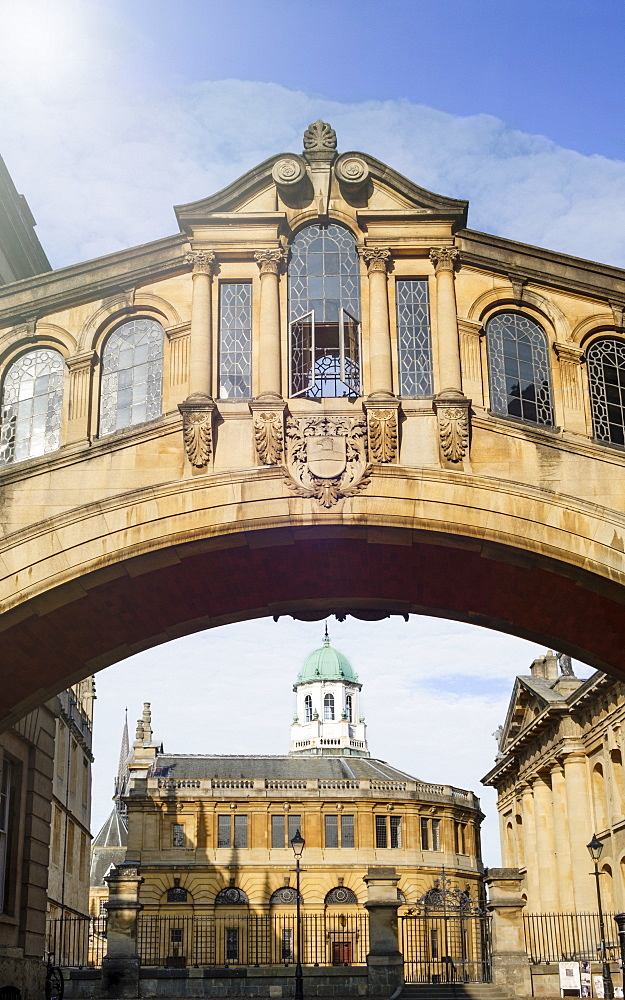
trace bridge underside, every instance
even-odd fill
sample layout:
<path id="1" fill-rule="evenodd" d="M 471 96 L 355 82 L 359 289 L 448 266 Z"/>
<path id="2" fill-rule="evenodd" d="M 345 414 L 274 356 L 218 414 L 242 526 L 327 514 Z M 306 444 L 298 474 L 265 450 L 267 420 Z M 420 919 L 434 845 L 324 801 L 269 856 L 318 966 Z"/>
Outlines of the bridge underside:
<path id="1" fill-rule="evenodd" d="M 318 527 L 248 531 L 244 534 L 177 545 L 106 566 L 17 607 L 2 618 L 2 662 L 0 666 L 0 720 L 4 727 L 69 683 L 139 651 L 196 630 L 266 615 L 292 614 L 307 617 L 335 611 L 415 613 L 434 615 L 477 624 L 543 643 L 611 673 L 625 675 L 625 618 L 622 588 L 584 570 L 495 543 L 396 528 Z"/>

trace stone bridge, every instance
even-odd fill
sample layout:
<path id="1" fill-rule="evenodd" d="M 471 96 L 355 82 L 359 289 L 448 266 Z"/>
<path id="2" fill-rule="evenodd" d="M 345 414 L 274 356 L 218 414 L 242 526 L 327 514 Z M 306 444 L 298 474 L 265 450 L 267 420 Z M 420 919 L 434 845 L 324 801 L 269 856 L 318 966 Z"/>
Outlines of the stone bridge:
<path id="1" fill-rule="evenodd" d="M 474 623 L 544 643 L 609 672 L 625 672 L 625 402 L 624 271 L 469 230 L 466 203 L 427 192 L 365 153 L 337 154 L 335 133 L 322 122 L 306 131 L 303 154 L 277 154 L 211 198 L 176 208 L 179 233 L 153 243 L 0 287 L 0 374 L 3 394 L 0 451 L 0 717 L 4 727 L 73 681 L 148 647 L 196 630 L 253 617 L 287 614 L 309 619 L 333 612 L 371 618 L 392 614 L 429 614 Z"/>

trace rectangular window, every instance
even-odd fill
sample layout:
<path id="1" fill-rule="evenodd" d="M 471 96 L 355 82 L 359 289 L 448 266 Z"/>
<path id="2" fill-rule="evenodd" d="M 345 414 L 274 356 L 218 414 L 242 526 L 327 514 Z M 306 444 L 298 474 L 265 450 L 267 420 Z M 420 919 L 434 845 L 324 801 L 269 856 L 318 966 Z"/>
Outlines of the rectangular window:
<path id="1" fill-rule="evenodd" d="M 431 929 L 431 959 L 438 959 L 439 955 L 438 938 L 438 929 Z"/>
<path id="2" fill-rule="evenodd" d="M 431 823 L 432 827 L 432 850 L 436 851 L 440 851 L 440 820 L 436 819 L 432 819 Z"/>
<path id="3" fill-rule="evenodd" d="M 62 832 L 63 822 L 61 809 L 55 805 L 54 807 L 53 822 L 52 845 L 52 860 L 56 865 L 60 865 L 61 854 Z"/>
<path id="4" fill-rule="evenodd" d="M 79 877 L 81 881 L 86 881 L 88 876 L 87 869 L 87 838 L 85 833 L 81 831 L 80 848 L 80 864 Z"/>
<path id="5" fill-rule="evenodd" d="M 174 824 L 172 830 L 172 847 L 177 848 L 184 847 L 185 843 L 184 830 L 184 826 L 181 824 Z"/>
<path id="6" fill-rule="evenodd" d="M 433 391 L 432 374 L 432 355 L 430 325 L 428 279 L 400 279 L 396 281 L 397 328 L 400 396 L 419 397 L 431 395 Z"/>
<path id="7" fill-rule="evenodd" d="M 402 847 L 401 828 L 401 817 L 395 816 L 390 816 L 390 848 L 400 849 Z"/>
<path id="8" fill-rule="evenodd" d="M 282 961 L 293 961 L 292 940 L 292 928 L 283 928 L 282 933 Z"/>
<path id="9" fill-rule="evenodd" d="M 354 815 L 342 815 L 341 820 L 341 842 L 342 848 L 355 848 L 354 823 Z"/>
<path id="10" fill-rule="evenodd" d="M 225 282 L 220 285 L 219 329 L 219 395 L 220 399 L 245 398 L 251 397 L 252 309 L 252 287 L 250 283 Z"/>
<path id="11" fill-rule="evenodd" d="M 218 815 L 218 835 L 217 848 L 227 848 L 231 847 L 231 815 Z"/>
<path id="12" fill-rule="evenodd" d="M 66 865 L 66 870 L 68 874 L 73 874 L 74 870 L 74 848 L 75 826 L 73 822 L 68 819 L 67 822 L 67 842 Z"/>
<path id="13" fill-rule="evenodd" d="M 285 819 L 283 815 L 273 815 L 271 818 L 271 844 L 272 848 L 284 848 L 285 844 Z"/>
<path id="14" fill-rule="evenodd" d="M 298 814 L 289 814 L 288 821 L 288 842 L 287 847 L 291 848 L 291 841 L 298 831 L 303 837 L 303 833 L 301 821 L 301 816 Z"/>
<path id="15" fill-rule="evenodd" d="M 427 818 L 421 818 L 421 848 L 425 851 L 429 850 L 429 824 Z"/>
<path id="16" fill-rule="evenodd" d="M 376 828 L 376 848 L 387 848 L 387 831 L 386 816 L 375 816 Z"/>
<path id="17" fill-rule="evenodd" d="M 247 848 L 247 815 L 240 815 L 236 814 L 234 818 L 234 848 Z"/>
<path id="18" fill-rule="evenodd" d="M 171 942 L 173 944 L 178 944 L 182 943 L 182 937 L 183 931 L 182 927 L 171 928 L 170 934 Z"/>
<path id="19" fill-rule="evenodd" d="M 236 961 L 238 958 L 238 930 L 235 928 L 226 928 L 226 959 L 229 961 Z"/>
<path id="20" fill-rule="evenodd" d="M 339 848 L 338 825 L 338 815 L 325 815 L 325 848 Z"/>

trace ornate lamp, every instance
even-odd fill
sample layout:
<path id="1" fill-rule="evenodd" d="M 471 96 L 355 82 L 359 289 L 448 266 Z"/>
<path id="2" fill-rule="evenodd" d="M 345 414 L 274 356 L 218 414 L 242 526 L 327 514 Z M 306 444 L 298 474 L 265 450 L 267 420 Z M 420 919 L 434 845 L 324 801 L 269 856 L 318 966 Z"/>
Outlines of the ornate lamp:
<path id="1" fill-rule="evenodd" d="M 587 848 L 594 864 L 594 873 L 596 881 L 597 896 L 600 931 L 600 945 L 602 965 L 602 975 L 604 987 L 604 997 L 607 1000 L 612 1000 L 614 994 L 609 964 L 607 958 L 605 936 L 605 931 L 599 878 L 601 874 L 598 868 L 598 862 L 603 850 L 603 844 L 597 837 L 595 832 L 591 841 L 588 843 Z"/>

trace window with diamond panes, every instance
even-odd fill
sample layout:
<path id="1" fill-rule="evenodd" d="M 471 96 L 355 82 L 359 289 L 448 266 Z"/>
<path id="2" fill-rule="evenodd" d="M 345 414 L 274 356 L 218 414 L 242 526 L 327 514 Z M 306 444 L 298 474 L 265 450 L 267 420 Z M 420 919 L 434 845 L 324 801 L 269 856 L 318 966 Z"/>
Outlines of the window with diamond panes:
<path id="1" fill-rule="evenodd" d="M 505 414 L 535 423 L 545 425 L 553 425 L 549 363 L 548 342 L 544 331 L 528 317 L 519 313 L 502 313 L 489 320 L 486 329 L 491 412 Z"/>
<path id="2" fill-rule="evenodd" d="M 599 440 L 621 445 L 625 444 L 625 340 L 614 338 L 602 338 L 591 345 L 586 354 L 587 368 L 590 392 L 594 437 Z"/>
<path id="3" fill-rule="evenodd" d="M 427 279 L 399 279 L 395 284 L 396 296 L 398 355 L 400 395 L 408 397 L 430 396 L 433 392 L 431 331 L 430 326 L 429 291 Z"/>
<path id="4" fill-rule="evenodd" d="M 251 361 L 252 343 L 251 339 L 252 307 L 252 287 L 250 283 L 225 282 L 220 285 L 219 329 L 219 398 L 226 399 L 251 397 Z"/>
<path id="5" fill-rule="evenodd" d="M 354 238 L 343 226 L 333 223 L 326 225 L 313 224 L 300 231 L 292 243 L 288 274 L 290 337 L 290 395 L 313 398 L 354 397 L 361 393 L 360 360 L 360 306 L 359 265 Z"/>
<path id="6" fill-rule="evenodd" d="M 37 349 L 24 354 L 9 366 L 4 377 L 2 395 L 2 419 L 0 433 L 0 466 L 43 455 L 59 448 L 62 415 L 64 359 L 58 351 L 47 349 Z"/>
<path id="7" fill-rule="evenodd" d="M 102 370 L 100 416 L 100 435 L 106 435 L 129 426 L 152 420 L 162 414 L 162 394 L 164 331 L 162 326 L 154 320 L 143 318 L 130 321 L 115 329 L 106 341 L 102 355 Z"/>

